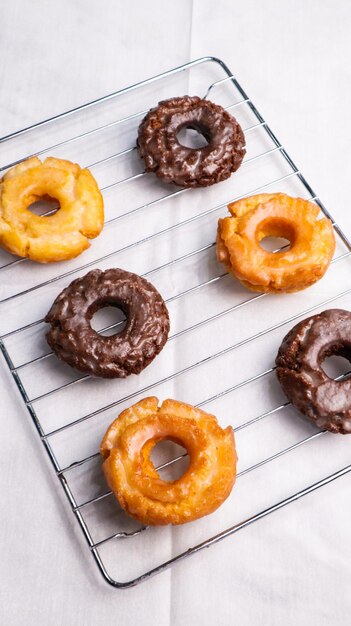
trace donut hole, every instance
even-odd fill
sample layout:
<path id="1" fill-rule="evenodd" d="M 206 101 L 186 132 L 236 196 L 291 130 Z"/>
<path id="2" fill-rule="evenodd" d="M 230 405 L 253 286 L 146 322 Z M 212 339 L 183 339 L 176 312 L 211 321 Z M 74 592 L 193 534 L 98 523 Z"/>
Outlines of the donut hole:
<path id="1" fill-rule="evenodd" d="M 92 328 L 101 336 L 110 336 L 120 334 L 124 329 L 127 323 L 126 316 L 122 309 L 115 305 L 106 304 L 94 313 L 90 323 Z"/>
<path id="2" fill-rule="evenodd" d="M 340 382 L 351 377 L 351 350 L 349 355 L 344 354 L 340 354 L 340 350 L 335 353 L 327 356 L 326 356 L 321 365 L 322 369 L 329 378 Z"/>
<path id="3" fill-rule="evenodd" d="M 264 250 L 268 252 L 275 253 L 281 251 L 285 251 L 289 250 L 291 246 L 291 242 L 287 239 L 282 237 L 271 237 L 267 236 L 260 241 L 260 245 Z"/>
<path id="4" fill-rule="evenodd" d="M 172 482 L 179 479 L 186 471 L 189 465 L 189 456 L 186 449 L 182 446 L 167 439 L 163 439 L 156 444 L 151 451 L 150 458 L 158 472 L 161 479 L 166 482 Z"/>
<path id="5" fill-rule="evenodd" d="M 181 128 L 178 132 L 176 136 L 179 143 L 181 146 L 194 149 L 200 149 L 206 147 L 209 143 L 209 138 L 207 132 L 203 129 L 198 126 L 190 125 Z"/>
<path id="6" fill-rule="evenodd" d="M 291 224 L 287 223 L 287 222 L 278 218 L 273 218 L 266 220 L 259 225 L 256 231 L 256 238 L 261 248 L 267 252 L 274 253 L 288 251 L 292 246 L 295 239 L 295 231 Z"/>
<path id="7" fill-rule="evenodd" d="M 60 209 L 60 205 L 57 199 L 53 198 L 49 196 L 45 196 L 37 200 L 30 204 L 27 208 L 30 212 L 38 216 L 44 217 L 48 217 L 54 215 Z"/>

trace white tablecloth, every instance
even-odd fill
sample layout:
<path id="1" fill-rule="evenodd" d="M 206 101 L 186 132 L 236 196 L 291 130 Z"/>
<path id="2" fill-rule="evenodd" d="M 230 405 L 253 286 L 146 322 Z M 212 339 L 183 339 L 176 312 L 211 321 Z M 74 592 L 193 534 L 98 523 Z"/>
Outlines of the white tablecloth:
<path id="1" fill-rule="evenodd" d="M 351 233 L 348 189 L 351 155 L 349 148 L 351 85 L 351 5 L 343 0 L 265 0 L 216 0 L 190 0 L 142 2 L 63 0 L 57 2 L 13 0 L 0 6 L 0 65 L 1 69 L 0 136 L 197 57 L 210 54 L 220 57 L 229 65 L 339 222 Z M 47 461 L 6 367 L 0 362 L 1 435 L 1 547 L 0 622 L 9 626 L 46 625 L 98 626 L 107 623 L 173 626 L 192 624 L 291 625 L 345 626 L 350 623 L 351 603 L 349 584 L 351 572 L 349 518 L 351 511 L 350 476 L 344 478 L 162 574 L 131 590 L 115 591 L 102 580 L 86 548 L 81 533 Z"/>

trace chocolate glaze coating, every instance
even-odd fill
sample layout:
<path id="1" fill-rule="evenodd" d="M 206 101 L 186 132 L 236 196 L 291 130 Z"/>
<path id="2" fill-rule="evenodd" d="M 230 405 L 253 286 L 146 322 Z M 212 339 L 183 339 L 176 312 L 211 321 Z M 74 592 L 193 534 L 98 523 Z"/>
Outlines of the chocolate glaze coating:
<path id="1" fill-rule="evenodd" d="M 321 428 L 336 433 L 347 434 L 351 432 L 351 379 L 336 381 L 330 378 L 322 368 L 322 363 L 328 356 L 339 355 L 351 360 L 351 312 L 339 309 L 331 309 L 306 319 L 294 326 L 285 337 L 279 349 L 276 361 L 277 368 L 276 372 L 280 383 L 289 400 L 298 409 Z"/>
<path id="2" fill-rule="evenodd" d="M 227 112 L 220 106 L 198 97 L 183 96 L 161 101 L 158 106 L 150 110 L 139 126 L 137 144 L 140 156 L 144 159 L 146 171 L 153 172 L 167 182 L 172 182 L 183 187 L 199 187 L 208 186 L 226 179 L 239 168 L 245 154 L 245 140 L 243 132 L 236 119 Z M 207 146 L 200 148 L 192 148 L 181 145 L 176 136 L 182 128 L 190 128 L 195 129 L 202 133 L 208 142 Z"/>
<path id="3" fill-rule="evenodd" d="M 49 345 L 58 357 L 77 369 L 95 376 L 107 378 L 123 378 L 133 373 L 140 373 L 155 357 L 162 349 L 167 339 L 170 325 L 168 312 L 164 301 L 154 286 L 138 275 L 119 269 L 110 269 L 103 271 L 96 269 L 73 281 L 55 300 L 44 321 L 52 325 L 46 336 Z M 109 305 L 113 305 L 123 310 L 127 318 L 127 324 L 120 334 L 106 337 L 98 334 L 90 325 L 91 318 L 97 310 Z"/>

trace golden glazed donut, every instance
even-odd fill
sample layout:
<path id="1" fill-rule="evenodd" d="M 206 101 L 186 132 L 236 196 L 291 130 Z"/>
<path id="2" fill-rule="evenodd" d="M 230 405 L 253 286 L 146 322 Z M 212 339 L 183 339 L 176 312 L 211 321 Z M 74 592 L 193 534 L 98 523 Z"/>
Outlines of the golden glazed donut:
<path id="1" fill-rule="evenodd" d="M 101 444 L 100 451 L 104 459 L 103 470 L 109 486 L 126 512 L 144 525 L 180 524 L 191 521 L 213 512 L 229 495 L 235 481 L 237 456 L 236 455 L 233 430 L 230 426 L 224 429 L 219 426 L 215 417 L 189 405 L 173 400 L 165 400 L 159 408 L 157 397 L 148 397 L 123 411 L 108 429 Z M 186 447 L 190 457 L 189 467 L 179 479 L 172 482 L 166 482 L 161 479 L 150 459 L 150 454 L 154 446 L 160 441 L 167 439 Z"/>
<path id="2" fill-rule="evenodd" d="M 39 158 L 32 157 L 9 170 L 0 182 L 0 245 L 10 253 L 44 263 L 69 259 L 77 256 L 90 245 L 88 238 L 94 238 L 102 231 L 104 220 L 103 200 L 93 175 L 86 169 L 81 169 L 79 165 L 63 160 L 50 157 L 41 162 Z M 50 216 L 38 216 L 27 209 L 33 202 L 50 197 L 59 201 L 60 209 Z"/>
<path id="3" fill-rule="evenodd" d="M 261 194 L 245 198 L 227 205 L 232 217 L 219 219 L 217 241 L 217 257 L 242 284 L 253 291 L 275 293 L 298 291 L 310 286 L 323 276 L 329 265 L 335 251 L 335 239 L 331 221 L 327 218 L 317 219 L 320 209 L 312 202 L 299 198 L 293 198 L 282 193 Z M 266 237 L 282 237 L 290 240 L 290 249 L 275 253 L 264 250 L 260 245 L 260 241 Z"/>

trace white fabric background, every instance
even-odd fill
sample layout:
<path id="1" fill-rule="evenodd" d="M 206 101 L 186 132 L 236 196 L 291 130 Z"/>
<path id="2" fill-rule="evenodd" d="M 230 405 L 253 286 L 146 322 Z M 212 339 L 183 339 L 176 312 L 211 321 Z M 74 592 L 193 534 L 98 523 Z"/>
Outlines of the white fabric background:
<path id="1" fill-rule="evenodd" d="M 348 189 L 351 155 L 349 148 L 351 85 L 351 4 L 345 0 L 218 0 L 136 1 L 128 3 L 117 0 L 60 0 L 55 3 L 43 0 L 0 2 L 0 134 L 3 135 L 199 56 L 211 54 L 221 57 L 235 73 L 334 216 L 351 232 Z M 343 626 L 350 623 L 351 600 L 348 586 L 351 574 L 349 518 L 351 513 L 350 476 L 329 486 L 136 588 L 117 592 L 103 583 L 50 468 L 6 368 L 1 363 L 0 386 L 2 432 L 0 454 L 1 507 L 0 622 L 9 626 L 43 624 L 86 626 L 113 623 L 127 625 L 242 624 Z"/>

